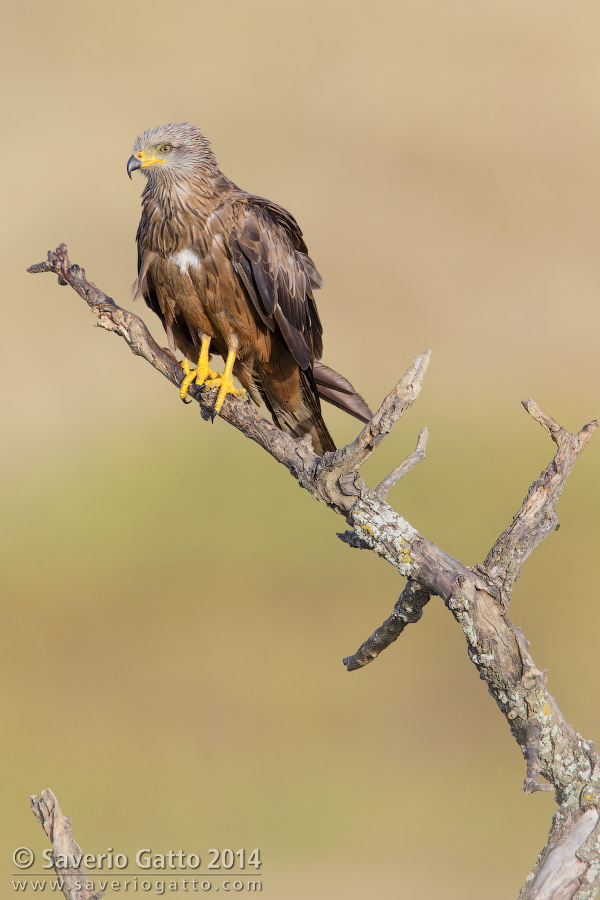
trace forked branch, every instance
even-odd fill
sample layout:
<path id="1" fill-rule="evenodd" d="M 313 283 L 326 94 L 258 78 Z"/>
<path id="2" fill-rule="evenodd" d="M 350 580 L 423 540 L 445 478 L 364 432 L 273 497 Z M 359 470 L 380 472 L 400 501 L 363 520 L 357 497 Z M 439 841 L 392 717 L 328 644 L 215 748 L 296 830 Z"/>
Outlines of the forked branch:
<path id="1" fill-rule="evenodd" d="M 421 535 L 384 500 L 390 488 L 425 452 L 426 431 L 421 433 L 415 452 L 373 491 L 363 481 L 359 469 L 419 394 L 430 357 L 429 351 L 419 355 L 354 442 L 321 458 L 314 453 L 309 438 L 295 440 L 266 421 L 250 403 L 227 399 L 220 416 L 266 450 L 288 469 L 301 486 L 345 518 L 350 529 L 339 536 L 351 546 L 375 551 L 409 580 L 391 616 L 346 663 L 348 669 L 361 668 L 397 638 L 408 623 L 417 621 L 430 596 L 439 595 L 463 630 L 470 658 L 507 721 L 527 764 L 524 788 L 528 793 L 553 787 L 559 805 L 548 842 L 521 893 L 521 900 L 560 898 L 566 900 L 588 900 L 595 895 L 600 878 L 600 828 L 598 820 L 600 789 L 600 760 L 591 741 L 585 741 L 567 722 L 548 690 L 546 674 L 536 667 L 523 634 L 507 617 L 510 592 L 529 553 L 558 525 L 555 508 L 573 464 L 598 425 L 594 420 L 576 434 L 569 433 L 531 401 L 523 401 L 528 412 L 547 429 L 558 448 L 554 458 L 530 488 L 520 510 L 496 542 L 481 567 L 468 568 Z M 159 347 L 140 318 L 124 310 L 86 279 L 84 270 L 70 264 L 65 245 L 60 245 L 44 262 L 31 267 L 29 272 L 54 272 L 62 284 L 69 284 L 84 298 L 98 318 L 98 325 L 122 335 L 134 353 L 143 357 L 178 387 L 183 375 L 174 357 Z M 209 419 L 215 396 L 193 387 L 189 392 L 199 404 L 203 416 Z M 538 782 L 538 774 L 549 783 Z"/>

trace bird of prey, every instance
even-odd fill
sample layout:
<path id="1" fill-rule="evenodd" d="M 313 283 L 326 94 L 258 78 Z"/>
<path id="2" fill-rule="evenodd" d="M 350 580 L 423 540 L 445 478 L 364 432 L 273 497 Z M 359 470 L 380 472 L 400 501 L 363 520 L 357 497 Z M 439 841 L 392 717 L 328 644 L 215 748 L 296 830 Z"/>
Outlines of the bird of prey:
<path id="1" fill-rule="evenodd" d="M 323 281 L 308 254 L 300 228 L 292 215 L 279 205 L 241 190 L 220 171 L 207 138 L 198 128 L 187 123 L 161 125 L 139 136 L 127 165 L 128 175 L 140 168 L 147 179 L 142 195 L 142 214 L 137 233 L 138 275 L 133 289 L 162 320 L 171 347 L 184 353 L 181 398 L 185 399 L 192 380 L 206 388 L 219 387 L 213 417 L 221 410 L 226 395 L 245 396 L 247 391 L 256 403 L 262 398 L 279 428 L 297 438 L 310 433 L 316 454 L 336 449 L 321 414 L 320 397 L 366 422 L 372 412 L 347 380 L 319 362 L 322 352 L 322 329 L 313 294 Z M 225 359 L 224 374 L 218 375 L 209 365 L 213 352 Z M 233 375 L 243 387 L 235 388 Z"/>

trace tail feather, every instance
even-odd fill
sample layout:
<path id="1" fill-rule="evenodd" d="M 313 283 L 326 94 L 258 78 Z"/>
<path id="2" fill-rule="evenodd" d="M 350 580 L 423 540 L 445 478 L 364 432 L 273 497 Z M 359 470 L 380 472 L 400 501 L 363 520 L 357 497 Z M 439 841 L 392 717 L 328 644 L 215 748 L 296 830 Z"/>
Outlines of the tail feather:
<path id="1" fill-rule="evenodd" d="M 335 451 L 336 446 L 322 418 L 319 400 L 309 374 L 309 370 L 305 371 L 299 370 L 299 385 L 300 389 L 293 402 L 283 399 L 279 393 L 273 390 L 273 386 L 267 378 L 258 383 L 260 392 L 276 426 L 285 432 L 297 438 L 310 434 L 312 440 L 314 452 L 320 456 L 329 451 Z"/>
<path id="2" fill-rule="evenodd" d="M 357 393 L 350 382 L 334 370 L 320 362 L 315 361 L 313 369 L 313 375 L 319 397 L 362 421 L 367 422 L 372 418 L 373 414 L 361 395 Z"/>
<path id="3" fill-rule="evenodd" d="M 372 417 L 371 411 L 364 400 L 355 390 L 349 381 L 332 369 L 318 362 L 305 370 L 300 369 L 292 358 L 286 354 L 279 366 L 270 366 L 268 370 L 261 372 L 256 380 L 256 385 L 277 427 L 296 438 L 310 434 L 315 453 L 322 456 L 325 452 L 335 451 L 336 447 L 322 416 L 320 398 L 367 423 Z"/>

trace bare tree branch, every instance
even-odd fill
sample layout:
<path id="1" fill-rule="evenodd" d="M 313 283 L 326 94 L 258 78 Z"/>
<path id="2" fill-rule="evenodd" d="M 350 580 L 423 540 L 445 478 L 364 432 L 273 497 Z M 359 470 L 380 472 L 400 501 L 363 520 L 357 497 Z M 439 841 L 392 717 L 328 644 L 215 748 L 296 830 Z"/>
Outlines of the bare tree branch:
<path id="1" fill-rule="evenodd" d="M 41 797 L 33 795 L 30 799 L 32 811 L 50 839 L 53 847 L 53 862 L 59 885 L 67 900 L 100 900 L 106 892 L 102 891 L 94 894 L 87 889 L 88 878 L 84 869 L 78 864 L 83 855 L 81 849 L 72 836 L 72 817 L 62 813 L 57 798 L 50 789 L 43 791 Z M 70 865 L 62 865 L 67 861 L 71 861 Z"/>
<path id="2" fill-rule="evenodd" d="M 507 617 L 509 594 L 527 556 L 557 525 L 555 508 L 573 464 L 598 425 L 594 420 L 573 436 L 531 401 L 525 401 L 526 410 L 547 429 L 557 445 L 556 455 L 529 490 L 520 511 L 494 545 L 482 566 L 470 569 L 424 537 L 384 501 L 386 478 L 375 492 L 361 480 L 360 467 L 419 394 L 430 356 L 429 350 L 418 357 L 353 443 L 321 458 L 313 452 L 309 437 L 296 441 L 267 422 L 250 403 L 227 399 L 220 416 L 269 452 L 279 462 L 286 466 L 302 487 L 344 517 L 351 529 L 339 536 L 352 546 L 373 550 L 410 580 L 392 615 L 346 664 L 350 669 L 365 665 L 417 618 L 430 595 L 440 596 L 464 632 L 470 658 L 505 718 L 528 766 L 524 788 L 529 793 L 548 787 L 537 781 L 538 773 L 550 783 L 559 805 L 548 842 L 522 891 L 521 900 L 545 897 L 591 900 L 600 884 L 600 829 L 598 822 L 600 787 L 600 760 L 592 742 L 584 740 L 568 723 L 548 689 L 546 674 L 536 667 L 523 634 Z M 134 352 L 143 357 L 177 386 L 184 377 L 174 358 L 155 343 L 141 319 L 122 309 L 86 280 L 84 271 L 69 263 L 65 245 L 60 245 L 44 262 L 30 268 L 31 272 L 52 272 L 75 289 L 88 303 L 104 328 L 121 334 Z M 195 388 L 190 391 L 205 417 L 210 417 L 212 397 Z"/>
<path id="3" fill-rule="evenodd" d="M 430 598 L 430 594 L 419 587 L 416 583 L 409 579 L 406 586 L 395 605 L 393 613 L 361 646 L 357 652 L 343 660 L 349 672 L 363 667 L 374 660 L 379 654 L 398 638 L 408 624 L 416 623 L 421 619 L 424 607 Z"/>
<path id="4" fill-rule="evenodd" d="M 411 470 L 413 466 L 425 459 L 425 453 L 428 437 L 428 430 L 425 426 L 421 431 L 419 435 L 415 451 L 411 454 L 378 485 L 375 492 L 381 498 L 386 499 L 389 492 L 394 485 L 399 481 Z"/>
<path id="5" fill-rule="evenodd" d="M 555 814 L 548 842 L 541 854 L 534 870 L 528 878 L 519 896 L 519 900 L 585 900 L 591 900 L 596 895 L 598 887 L 595 878 L 589 876 L 597 870 L 599 842 L 598 833 L 598 809 L 590 808 L 580 814 L 572 814 L 561 810 Z"/>
<path id="6" fill-rule="evenodd" d="M 572 434 L 560 426 L 530 398 L 521 402 L 529 414 L 544 427 L 558 447 L 557 453 L 553 461 L 530 487 L 522 506 L 510 525 L 500 536 L 488 554 L 482 568 L 493 582 L 501 589 L 504 603 L 508 606 L 508 598 L 513 585 L 519 576 L 525 560 L 543 539 L 559 527 L 555 507 L 562 494 L 568 476 L 577 458 L 598 426 L 596 419 L 584 426 L 578 434 Z"/>
<path id="7" fill-rule="evenodd" d="M 335 453 L 335 468 L 344 472 L 356 472 L 392 429 L 395 423 L 414 402 L 418 396 L 431 358 L 431 351 L 427 350 L 417 357 L 393 390 L 388 395 L 375 415 L 366 425 L 354 441 Z"/>

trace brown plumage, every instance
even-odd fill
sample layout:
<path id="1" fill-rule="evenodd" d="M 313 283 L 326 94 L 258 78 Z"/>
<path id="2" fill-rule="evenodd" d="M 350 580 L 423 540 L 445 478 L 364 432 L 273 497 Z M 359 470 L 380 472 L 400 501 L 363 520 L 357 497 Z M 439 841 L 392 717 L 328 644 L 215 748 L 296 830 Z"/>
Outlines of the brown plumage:
<path id="1" fill-rule="evenodd" d="M 136 140 L 135 151 L 128 164 L 128 174 L 140 167 L 148 179 L 142 194 L 142 214 L 137 234 L 138 274 L 133 293 L 141 292 L 147 304 L 162 319 L 171 347 L 196 362 L 204 341 L 210 352 L 232 360 L 234 374 L 256 403 L 262 397 L 278 427 L 297 437 L 310 433 L 316 454 L 336 449 L 322 417 L 319 396 L 366 422 L 372 412 L 346 379 L 319 362 L 322 352 L 322 329 L 313 294 L 323 281 L 309 256 L 299 226 L 287 210 L 263 198 L 244 192 L 220 172 L 208 141 L 199 129 L 188 124 L 170 125 L 149 130 Z"/>

